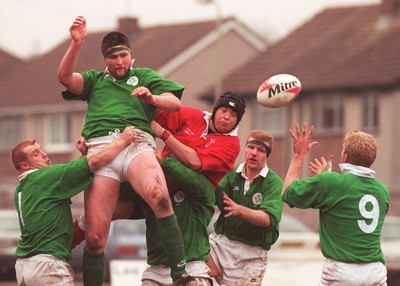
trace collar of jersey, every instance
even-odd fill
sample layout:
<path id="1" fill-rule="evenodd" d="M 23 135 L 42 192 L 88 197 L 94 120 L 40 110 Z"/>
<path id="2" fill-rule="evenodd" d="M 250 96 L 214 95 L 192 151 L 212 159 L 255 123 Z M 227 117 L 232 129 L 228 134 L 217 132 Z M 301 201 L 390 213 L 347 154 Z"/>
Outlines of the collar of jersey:
<path id="1" fill-rule="evenodd" d="M 357 176 L 370 178 L 374 178 L 375 174 L 375 171 L 369 168 L 361 166 L 355 165 L 348 163 L 340 163 L 339 166 L 342 172 L 342 174 L 352 174 Z"/>

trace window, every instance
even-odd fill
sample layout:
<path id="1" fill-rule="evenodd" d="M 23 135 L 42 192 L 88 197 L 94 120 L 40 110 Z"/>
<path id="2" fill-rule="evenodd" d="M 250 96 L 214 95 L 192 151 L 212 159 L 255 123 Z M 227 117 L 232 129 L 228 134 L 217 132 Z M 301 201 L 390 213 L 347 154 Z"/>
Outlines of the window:
<path id="1" fill-rule="evenodd" d="M 255 120 L 254 124 L 257 129 L 267 130 L 276 137 L 283 136 L 287 134 L 287 107 L 273 108 L 266 108 L 256 103 L 256 107 L 255 109 L 256 113 Z"/>
<path id="2" fill-rule="evenodd" d="M 329 132 L 340 133 L 343 128 L 343 121 L 344 113 L 343 108 L 342 97 L 337 95 L 330 94 L 323 96 L 317 96 L 312 102 L 312 115 L 314 124 L 319 127 L 319 132 Z"/>
<path id="3" fill-rule="evenodd" d="M 379 126 L 379 111 L 378 96 L 372 92 L 366 95 L 362 95 L 362 129 L 370 132 L 372 131 L 376 131 Z"/>
<path id="4" fill-rule="evenodd" d="M 20 142 L 22 137 L 21 134 L 22 133 L 21 126 L 21 122 L 22 120 L 20 116 L 8 116 L 6 117 L 2 117 L 0 121 L 0 130 L 1 134 L 0 139 L 0 149 L 4 151 L 4 150 L 8 152 L 16 145 Z"/>
<path id="5" fill-rule="evenodd" d="M 51 152 L 70 152 L 73 147 L 71 143 L 70 133 L 71 127 L 71 122 L 70 118 L 68 114 L 52 114 L 46 116 L 44 125 L 45 129 L 44 133 L 45 139 L 45 145 L 46 151 Z"/>

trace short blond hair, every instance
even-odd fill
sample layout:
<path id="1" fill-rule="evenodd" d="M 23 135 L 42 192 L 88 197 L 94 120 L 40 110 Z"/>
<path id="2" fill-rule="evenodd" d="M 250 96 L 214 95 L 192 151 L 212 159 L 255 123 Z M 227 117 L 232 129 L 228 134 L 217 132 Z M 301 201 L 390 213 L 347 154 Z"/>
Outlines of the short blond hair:
<path id="1" fill-rule="evenodd" d="M 24 151 L 27 146 L 34 145 L 36 142 L 36 140 L 31 140 L 27 141 L 24 141 L 15 146 L 10 153 L 10 158 L 14 166 L 18 171 L 21 169 L 20 164 L 27 159 L 27 155 L 29 155 L 25 152 Z"/>
<path id="2" fill-rule="evenodd" d="M 347 153 L 349 159 L 349 163 L 365 167 L 370 167 L 374 162 L 376 158 L 377 152 L 377 147 L 376 142 L 373 135 L 357 130 L 352 130 L 345 135 L 344 146 L 344 152 Z"/>
<path id="3" fill-rule="evenodd" d="M 274 138 L 273 135 L 266 131 L 258 129 L 253 129 L 249 134 L 247 138 L 247 142 L 251 137 L 253 138 L 257 141 L 263 142 L 263 143 L 265 142 L 268 147 L 272 150 L 274 142 Z"/>

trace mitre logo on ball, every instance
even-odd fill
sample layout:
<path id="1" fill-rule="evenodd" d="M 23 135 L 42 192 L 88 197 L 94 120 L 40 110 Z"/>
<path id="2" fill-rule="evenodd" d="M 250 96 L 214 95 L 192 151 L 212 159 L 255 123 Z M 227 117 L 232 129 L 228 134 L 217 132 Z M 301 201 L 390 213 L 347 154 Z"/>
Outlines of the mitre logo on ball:
<path id="1" fill-rule="evenodd" d="M 257 92 L 257 101 L 262 105 L 266 107 L 279 107 L 287 104 L 294 100 L 299 94 L 301 89 L 301 84 L 300 80 L 296 77 L 292 75 L 288 74 L 279 74 L 271 77 L 262 83 L 259 88 Z"/>

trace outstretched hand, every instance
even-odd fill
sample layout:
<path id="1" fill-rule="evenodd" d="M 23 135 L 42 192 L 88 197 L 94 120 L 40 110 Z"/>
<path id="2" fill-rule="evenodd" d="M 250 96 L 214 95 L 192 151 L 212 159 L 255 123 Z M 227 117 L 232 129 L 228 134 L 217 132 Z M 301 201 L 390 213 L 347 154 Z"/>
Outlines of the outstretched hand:
<path id="1" fill-rule="evenodd" d="M 85 17 L 81 16 L 77 16 L 73 23 L 69 29 L 70 34 L 73 41 L 78 42 L 83 42 L 85 39 L 87 35 L 86 21 Z"/>
<path id="2" fill-rule="evenodd" d="M 332 165 L 333 155 L 330 155 L 327 160 L 323 157 L 319 158 L 321 159 L 319 160 L 316 158 L 315 157 L 314 162 L 312 161 L 309 162 L 309 169 L 312 173 L 317 174 L 321 173 L 322 172 L 330 172 L 332 169 Z"/>
<path id="3" fill-rule="evenodd" d="M 283 184 L 282 190 L 282 194 L 284 194 L 289 185 L 295 180 L 300 178 L 302 168 L 305 157 L 311 148 L 317 144 L 317 141 L 313 141 L 310 143 L 311 138 L 314 128 L 313 124 L 307 132 L 307 124 L 303 123 L 301 132 L 298 122 L 295 126 L 296 130 L 295 134 L 290 128 L 289 132 L 293 142 L 294 155 L 292 159 L 285 177 Z"/>
<path id="4" fill-rule="evenodd" d="M 300 157 L 304 158 L 311 148 L 318 143 L 317 141 L 313 141 L 310 143 L 311 138 L 314 128 L 313 124 L 307 132 L 307 124 L 303 123 L 302 129 L 300 132 L 300 128 L 298 123 L 295 124 L 296 132 L 295 134 L 290 128 L 289 132 L 293 142 L 293 148 L 295 155 L 302 156 Z"/>
<path id="5" fill-rule="evenodd" d="M 237 216 L 240 214 L 240 210 L 242 206 L 236 203 L 227 195 L 223 191 L 222 195 L 223 195 L 224 208 L 225 214 L 224 216 L 225 218 L 233 216 Z"/>

